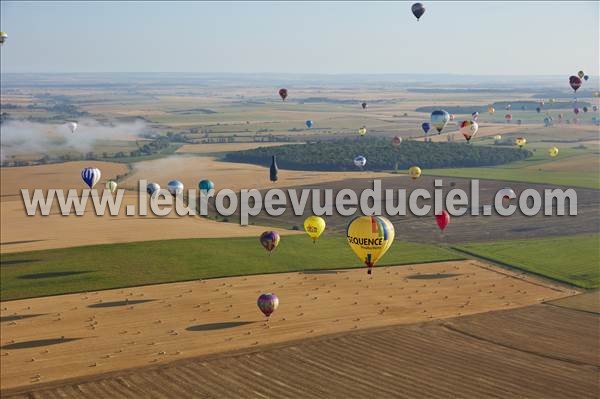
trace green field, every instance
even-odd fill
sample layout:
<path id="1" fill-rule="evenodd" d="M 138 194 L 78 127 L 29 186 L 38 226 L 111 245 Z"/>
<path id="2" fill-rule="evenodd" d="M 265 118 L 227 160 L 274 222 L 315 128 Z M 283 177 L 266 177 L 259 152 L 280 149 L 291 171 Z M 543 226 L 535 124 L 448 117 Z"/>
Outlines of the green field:
<path id="1" fill-rule="evenodd" d="M 478 256 L 575 285 L 584 288 L 600 288 L 600 235 L 583 235 L 579 236 L 540 239 L 503 241 L 488 243 L 477 243 L 455 246 L 456 249 Z"/>
<path id="2" fill-rule="evenodd" d="M 562 150 L 556 159 L 550 159 L 544 149 L 537 150 L 534 156 L 526 160 L 493 167 L 426 169 L 423 173 L 432 176 L 442 176 L 499 180 L 548 184 L 596 189 L 600 189 L 600 173 L 598 167 L 600 160 L 596 154 L 585 150 L 576 150 L 567 148 Z M 561 167 L 563 163 L 565 167 Z"/>
<path id="3" fill-rule="evenodd" d="M 0 271 L 0 299 L 5 300 L 149 284 L 228 276 L 321 269 L 363 267 L 342 236 L 324 236 L 315 244 L 304 235 L 283 237 L 278 247 L 270 256 L 261 246 L 256 238 L 206 239 L 189 239 L 91 246 L 2 255 Z M 391 265 L 419 263 L 460 259 L 464 257 L 435 246 L 401 242 L 396 242 L 378 265 Z"/>

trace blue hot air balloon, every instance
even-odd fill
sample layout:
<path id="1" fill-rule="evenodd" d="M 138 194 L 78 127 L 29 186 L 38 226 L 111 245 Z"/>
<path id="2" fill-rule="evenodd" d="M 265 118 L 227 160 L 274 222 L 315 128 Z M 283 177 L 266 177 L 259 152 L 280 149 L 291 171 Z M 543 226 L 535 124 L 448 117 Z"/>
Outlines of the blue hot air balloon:
<path id="1" fill-rule="evenodd" d="M 173 180 L 168 182 L 167 188 L 170 194 L 174 196 L 177 196 L 183 193 L 184 188 L 183 183 L 177 180 Z"/>
<path id="2" fill-rule="evenodd" d="M 82 178 L 87 185 L 91 189 L 98 183 L 101 177 L 101 171 L 97 168 L 93 168 L 87 167 L 89 168 L 84 168 L 81 173 Z"/>
<path id="3" fill-rule="evenodd" d="M 161 190 L 160 186 L 156 183 L 149 183 L 147 186 L 146 190 L 149 195 L 152 195 L 157 192 Z"/>
<path id="4" fill-rule="evenodd" d="M 423 131 L 424 131 L 426 135 L 429 131 L 431 127 L 429 123 L 427 122 L 423 122 L 421 126 Z"/>
<path id="5" fill-rule="evenodd" d="M 313 126 L 313 122 L 312 120 L 308 120 L 304 123 L 306 124 L 307 128 L 311 128 Z"/>
<path id="6" fill-rule="evenodd" d="M 210 193 L 214 191 L 214 183 L 210 180 L 204 179 L 199 182 L 199 187 L 201 194 L 205 195 L 209 195 Z"/>

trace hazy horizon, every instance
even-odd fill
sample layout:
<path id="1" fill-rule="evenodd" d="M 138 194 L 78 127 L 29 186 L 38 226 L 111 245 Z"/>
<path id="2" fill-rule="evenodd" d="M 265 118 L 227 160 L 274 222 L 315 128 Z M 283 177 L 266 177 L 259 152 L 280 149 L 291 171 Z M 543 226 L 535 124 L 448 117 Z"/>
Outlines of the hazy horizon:
<path id="1" fill-rule="evenodd" d="M 385 75 L 396 74 L 503 77 L 534 76 L 567 76 L 582 69 L 592 76 L 599 76 L 600 2 L 424 2 L 427 12 L 418 22 L 410 12 L 411 2 L 216 2 L 28 2 L 2 1 L 1 6 L 0 29 L 8 33 L 7 43 L 2 47 L 1 67 L 3 73 L 188 73 L 359 75 Z"/>

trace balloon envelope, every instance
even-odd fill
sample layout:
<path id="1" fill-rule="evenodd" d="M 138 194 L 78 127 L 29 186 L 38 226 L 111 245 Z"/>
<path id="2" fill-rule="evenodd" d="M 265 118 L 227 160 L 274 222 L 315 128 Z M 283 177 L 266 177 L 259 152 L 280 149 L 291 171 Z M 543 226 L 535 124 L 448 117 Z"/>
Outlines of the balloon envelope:
<path id="1" fill-rule="evenodd" d="M 307 128 L 311 128 L 313 126 L 313 122 L 312 120 L 308 120 L 304 123 L 306 124 Z"/>
<path id="2" fill-rule="evenodd" d="M 67 128 L 72 132 L 70 133 L 74 133 L 78 126 L 79 125 L 75 122 L 69 122 L 66 124 Z"/>
<path id="3" fill-rule="evenodd" d="M 354 161 L 355 166 L 359 167 L 361 168 L 365 166 L 367 162 L 367 160 L 364 156 L 360 155 L 356 157 L 355 156 L 353 163 Z"/>
<path id="4" fill-rule="evenodd" d="M 527 140 L 523 137 L 517 137 L 515 140 L 515 144 L 521 148 L 525 145 Z"/>
<path id="5" fill-rule="evenodd" d="M 0 45 L 3 45 L 5 42 L 8 36 L 6 32 L 0 32 Z"/>
<path id="6" fill-rule="evenodd" d="M 419 20 L 425 12 L 425 7 L 420 3 L 415 3 L 411 6 L 411 10 L 414 16 Z"/>
<path id="7" fill-rule="evenodd" d="M 494 138 L 495 141 L 497 142 L 501 141 L 502 137 L 501 135 L 495 135 Z"/>
<path id="8" fill-rule="evenodd" d="M 116 182 L 113 180 L 108 180 L 105 185 L 105 188 L 109 190 L 112 193 L 116 192 L 118 186 Z"/>
<path id="9" fill-rule="evenodd" d="M 366 102 L 362 102 L 361 106 L 362 106 L 363 109 L 366 109 L 367 107 L 367 103 Z"/>
<path id="10" fill-rule="evenodd" d="M 579 78 L 583 78 L 585 75 L 584 71 L 581 70 L 577 72 L 579 73 L 577 74 Z"/>
<path id="11" fill-rule="evenodd" d="M 214 184 L 211 180 L 205 179 L 204 179 L 200 181 L 198 187 L 199 185 L 200 192 L 205 195 L 207 195 L 214 191 Z"/>
<path id="12" fill-rule="evenodd" d="M 559 151 L 560 150 L 556 147 L 554 146 L 550 148 L 549 148 L 548 152 L 549 152 L 550 157 L 556 157 L 558 155 Z"/>
<path id="13" fill-rule="evenodd" d="M 422 173 L 422 171 L 420 167 L 416 166 L 413 166 L 409 168 L 409 176 L 414 180 L 420 177 Z"/>
<path id="14" fill-rule="evenodd" d="M 259 238 L 259 240 L 261 244 L 268 252 L 272 252 L 279 244 L 280 240 L 280 236 L 277 232 L 273 231 L 265 231 L 267 232 L 263 232 Z"/>
<path id="15" fill-rule="evenodd" d="M 353 219 L 348 226 L 346 234 L 349 245 L 359 259 L 367 265 L 369 274 L 371 273 L 371 269 L 377 262 L 387 251 L 393 243 L 395 233 L 392 223 L 386 218 L 379 216 L 360 216 Z"/>
<path id="16" fill-rule="evenodd" d="M 448 123 L 450 119 L 450 115 L 444 110 L 436 110 L 431 113 L 431 125 L 435 127 L 439 134 L 447 124 Z"/>
<path id="17" fill-rule="evenodd" d="M 488 113 L 491 114 L 495 113 L 495 109 L 494 107 L 490 105 L 489 107 L 488 105 Z"/>
<path id="18" fill-rule="evenodd" d="M 392 140 L 392 145 L 396 147 L 400 146 L 402 142 L 402 138 L 399 136 L 395 136 Z"/>
<path id="19" fill-rule="evenodd" d="M 81 174 L 82 178 L 87 185 L 91 189 L 98 183 L 101 177 L 101 171 L 97 168 L 93 168 L 87 167 L 82 170 Z"/>
<path id="20" fill-rule="evenodd" d="M 569 79 L 569 83 L 572 89 L 576 92 L 578 88 L 582 85 L 582 82 L 580 78 L 576 76 L 570 76 Z"/>
<path id="21" fill-rule="evenodd" d="M 450 216 L 447 211 L 443 210 L 442 212 L 436 215 L 436 221 L 439 228 L 439 229 L 443 231 L 446 228 L 450 221 Z"/>
<path id="22" fill-rule="evenodd" d="M 588 75 L 584 75 L 583 78 L 585 81 L 589 80 L 589 76 Z"/>
<path id="23" fill-rule="evenodd" d="M 421 126 L 424 132 L 427 134 L 431 127 L 429 123 L 427 122 L 423 122 Z"/>
<path id="24" fill-rule="evenodd" d="M 177 180 L 171 180 L 173 181 L 169 181 L 167 185 L 167 189 L 171 195 L 175 196 L 179 195 L 184 192 L 183 191 L 184 188 L 183 183 Z"/>
<path id="25" fill-rule="evenodd" d="M 275 294 L 271 293 L 267 293 L 260 295 L 257 301 L 257 305 L 261 312 L 267 317 L 268 317 L 278 308 L 279 304 L 279 299 Z"/>
<path id="26" fill-rule="evenodd" d="M 359 128 L 359 132 L 358 130 L 360 136 L 362 136 L 366 135 L 367 131 L 367 128 L 363 126 L 364 127 Z"/>
<path id="27" fill-rule="evenodd" d="M 149 195 L 152 195 L 160 190 L 160 186 L 156 183 L 151 183 L 147 185 L 147 189 L 146 190 Z"/>
<path id="28" fill-rule="evenodd" d="M 279 93 L 280 98 L 281 97 L 284 102 L 288 95 L 288 90 L 284 88 L 281 88 L 278 93 Z"/>
<path id="29" fill-rule="evenodd" d="M 477 122 L 473 121 L 462 121 L 459 127 L 459 130 L 467 141 L 468 142 L 469 142 L 471 138 L 475 136 L 478 130 L 478 126 Z"/>
<path id="30" fill-rule="evenodd" d="M 304 224 L 304 228 L 307 234 L 312 238 L 314 243 L 318 239 L 325 229 L 326 225 L 325 220 L 318 216 L 313 215 L 305 219 Z"/>

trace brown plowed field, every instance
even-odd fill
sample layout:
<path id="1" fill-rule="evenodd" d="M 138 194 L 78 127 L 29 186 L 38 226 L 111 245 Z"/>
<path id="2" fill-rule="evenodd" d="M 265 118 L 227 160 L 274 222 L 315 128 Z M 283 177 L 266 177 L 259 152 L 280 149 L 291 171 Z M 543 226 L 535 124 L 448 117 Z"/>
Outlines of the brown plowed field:
<path id="1" fill-rule="evenodd" d="M 85 398 L 101 397 L 120 398 L 138 397 L 153 398 L 175 397 L 180 398 L 421 398 L 597 398 L 599 393 L 598 315 L 545 305 L 535 305 L 525 308 L 492 312 L 447 320 L 366 330 L 264 347 L 255 350 L 181 361 L 159 367 L 149 367 L 104 375 L 87 380 L 75 380 L 26 393 L 2 396 L 6 398 L 55 398 L 62 397 Z"/>
<path id="2" fill-rule="evenodd" d="M 575 294 L 574 290 L 557 286 L 475 261 L 456 261 L 406 266 L 377 268 L 370 277 L 364 270 L 327 271 L 249 276 L 137 287 L 3 302 L 1 312 L 1 389 L 33 387 L 37 384 L 152 365 L 165 364 L 178 360 L 363 329 L 413 323 L 504 309 L 518 308 Z M 280 297 L 280 307 L 270 320 L 270 327 L 265 326 L 264 319 L 256 307 L 256 299 L 260 293 L 274 291 Z"/>

